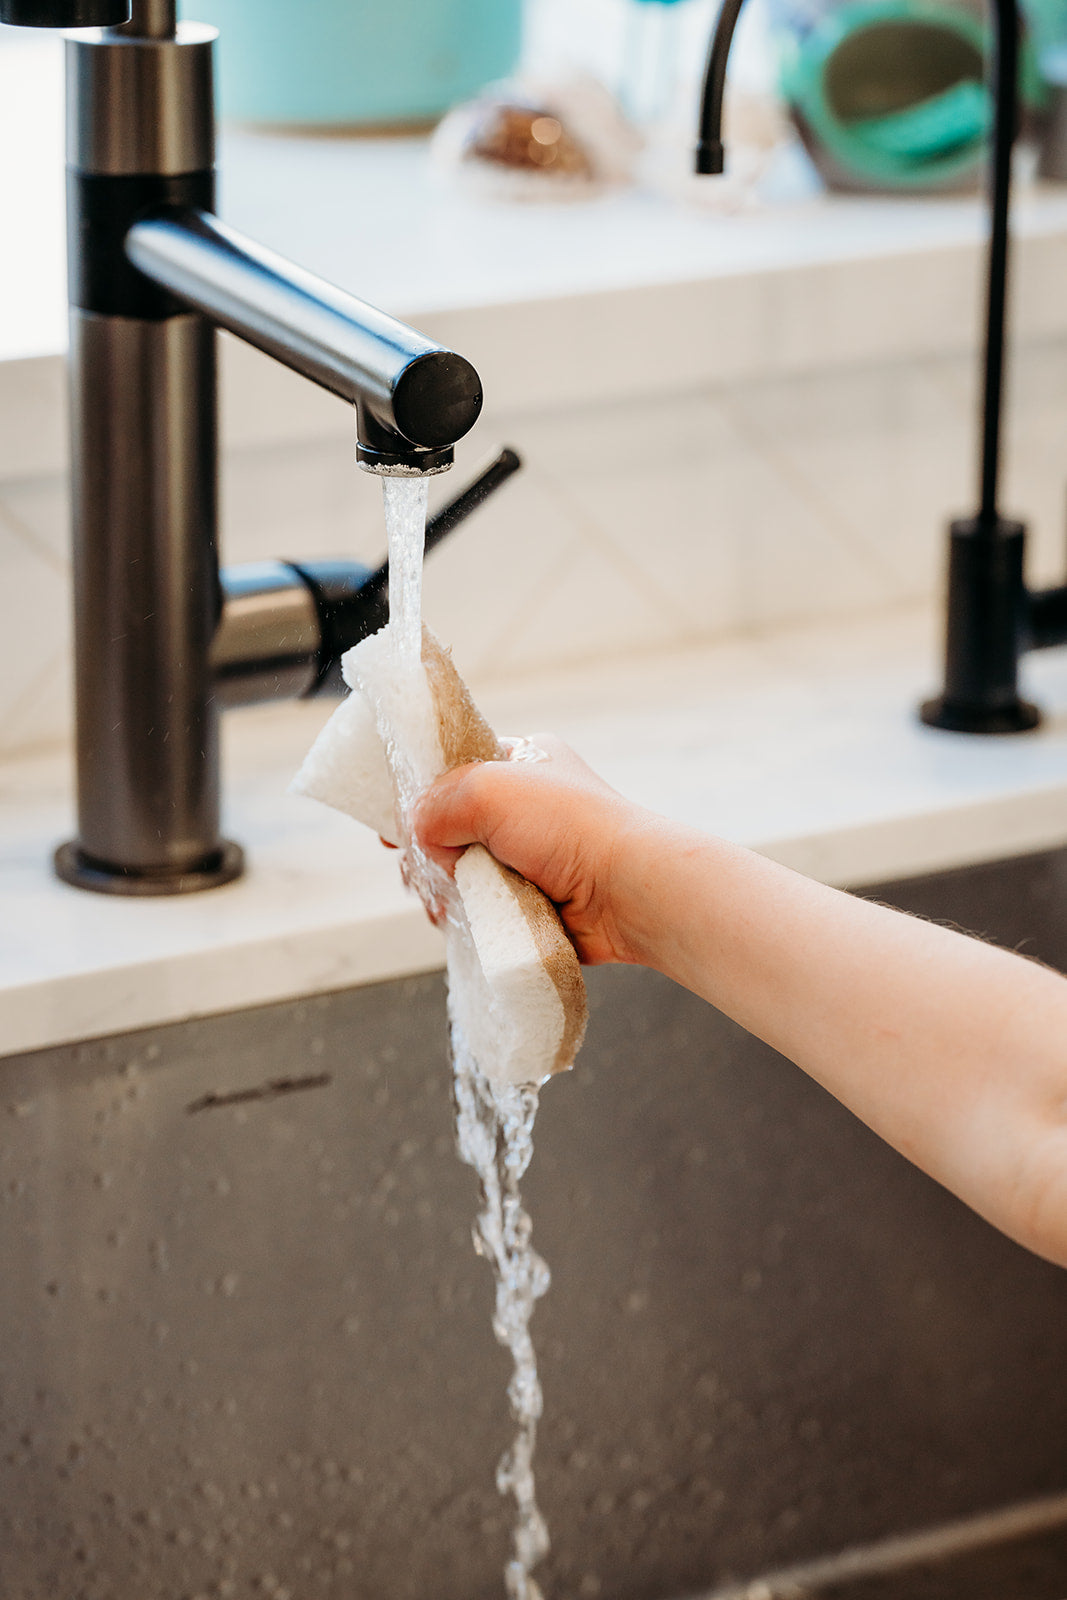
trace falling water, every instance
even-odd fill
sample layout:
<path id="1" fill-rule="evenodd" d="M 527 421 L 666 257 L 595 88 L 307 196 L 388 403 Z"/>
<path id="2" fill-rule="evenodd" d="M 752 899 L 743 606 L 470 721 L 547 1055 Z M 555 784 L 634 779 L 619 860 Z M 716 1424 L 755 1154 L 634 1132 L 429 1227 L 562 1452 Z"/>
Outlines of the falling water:
<path id="1" fill-rule="evenodd" d="M 428 496 L 428 478 L 401 476 L 382 478 L 388 557 L 389 626 L 383 636 L 390 650 L 389 691 L 397 700 L 417 706 L 422 698 L 422 569 Z M 412 836 L 408 820 L 421 787 L 406 743 L 383 731 L 395 785 L 402 851 L 401 864 L 405 881 L 418 892 L 428 906 L 448 894 L 443 874 L 429 861 Z M 385 716 L 386 731 L 393 719 Z"/>
<path id="2" fill-rule="evenodd" d="M 548 1552 L 549 1540 L 546 1526 L 537 1505 L 532 1460 L 543 1401 L 529 1325 L 535 1302 L 549 1288 L 549 1269 L 530 1245 L 531 1221 L 521 1202 L 519 1183 L 533 1154 L 533 1126 L 538 1104 L 537 1088 L 495 1084 L 487 1080 L 453 1022 L 452 1035 L 457 1148 L 461 1159 L 474 1168 L 481 1181 L 484 1204 L 474 1226 L 474 1248 L 491 1263 L 497 1285 L 492 1329 L 499 1343 L 510 1350 L 515 1367 L 507 1392 L 516 1428 L 515 1439 L 498 1464 L 496 1480 L 500 1494 L 511 1493 L 515 1501 L 514 1558 L 507 1563 L 505 1578 L 509 1600 L 542 1600 L 540 1588 L 531 1575 L 532 1568 Z"/>
<path id="3" fill-rule="evenodd" d="M 484 1203 L 474 1226 L 474 1248 L 490 1262 L 497 1285 L 492 1329 L 498 1341 L 511 1352 L 514 1369 L 507 1393 L 517 1433 L 498 1465 L 496 1480 L 499 1492 L 515 1500 L 514 1554 L 504 1570 L 508 1600 L 542 1600 L 541 1590 L 530 1573 L 549 1548 L 547 1528 L 536 1503 L 533 1456 L 542 1398 L 529 1324 L 535 1302 L 549 1288 L 549 1270 L 530 1245 L 531 1221 L 521 1202 L 519 1183 L 533 1155 L 533 1128 L 538 1102 L 538 1088 L 495 1084 L 487 1077 L 453 1020 L 451 1032 L 457 1148 L 461 1159 L 475 1169 L 481 1183 Z M 427 496 L 425 478 L 383 478 L 386 527 L 388 536 L 390 625 L 400 679 L 421 660 L 421 589 Z M 405 854 L 411 882 L 427 902 L 441 904 L 472 959 L 473 948 L 454 884 L 439 873 L 410 838 L 405 821 Z M 403 751 L 390 751 L 403 811 L 416 795 Z M 450 962 L 450 983 L 461 981 L 462 961 Z"/>
<path id="4" fill-rule="evenodd" d="M 421 655 L 421 605 L 422 573 L 429 480 L 424 477 L 386 477 L 382 479 L 389 562 L 389 608 L 391 631 L 397 650 L 408 659 L 417 661 Z"/>

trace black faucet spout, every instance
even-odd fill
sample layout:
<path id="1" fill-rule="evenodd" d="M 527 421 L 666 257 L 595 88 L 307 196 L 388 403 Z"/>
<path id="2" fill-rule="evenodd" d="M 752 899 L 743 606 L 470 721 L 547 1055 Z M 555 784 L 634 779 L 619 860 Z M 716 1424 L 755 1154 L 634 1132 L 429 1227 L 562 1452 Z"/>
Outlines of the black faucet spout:
<path id="1" fill-rule="evenodd" d="M 454 443 L 475 425 L 482 403 L 481 383 L 472 364 L 402 323 L 249 240 L 207 211 L 173 208 L 134 222 L 125 237 L 125 256 L 143 274 L 187 306 L 356 406 L 360 464 L 377 473 L 431 474 L 452 464 Z"/>

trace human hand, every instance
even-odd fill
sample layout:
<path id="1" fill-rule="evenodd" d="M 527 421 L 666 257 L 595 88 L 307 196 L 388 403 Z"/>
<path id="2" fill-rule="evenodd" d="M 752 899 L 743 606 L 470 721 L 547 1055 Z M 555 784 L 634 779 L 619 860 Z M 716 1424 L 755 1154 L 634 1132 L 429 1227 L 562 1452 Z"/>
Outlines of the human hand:
<path id="1" fill-rule="evenodd" d="M 615 865 L 620 848 L 641 812 L 600 779 L 567 745 L 550 734 L 536 734 L 532 740 L 549 759 L 481 762 L 455 769 L 432 784 L 419 799 L 414 814 L 414 832 L 427 855 L 450 873 L 465 846 L 478 841 L 497 859 L 537 885 L 555 905 L 582 961 L 588 964 L 635 960 L 622 933 L 615 901 Z"/>

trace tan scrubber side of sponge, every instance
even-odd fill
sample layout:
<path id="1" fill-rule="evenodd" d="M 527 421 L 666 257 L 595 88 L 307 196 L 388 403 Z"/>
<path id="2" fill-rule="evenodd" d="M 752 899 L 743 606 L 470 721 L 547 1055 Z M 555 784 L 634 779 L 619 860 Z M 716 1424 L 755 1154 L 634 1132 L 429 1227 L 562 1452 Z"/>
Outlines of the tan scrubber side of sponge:
<path id="1" fill-rule="evenodd" d="M 466 685 L 452 661 L 451 654 L 424 624 L 422 646 L 422 660 L 437 716 L 437 729 L 443 763 L 442 772 L 473 762 L 505 759 L 507 753 L 474 702 Z"/>
<path id="2" fill-rule="evenodd" d="M 487 1077 L 506 1083 L 534 1083 L 571 1066 L 586 1030 L 587 1002 L 580 964 L 553 906 L 540 891 L 475 844 L 456 863 L 454 902 L 446 929 L 451 1018 Z M 447 650 L 424 628 L 420 681 L 397 682 L 386 629 L 361 643 L 345 657 L 345 674 L 354 689 L 323 729 L 293 783 L 293 789 L 348 813 L 396 843 L 404 832 L 397 819 L 395 763 L 401 756 L 418 785 L 469 761 L 505 759 L 506 752 L 473 701 Z"/>

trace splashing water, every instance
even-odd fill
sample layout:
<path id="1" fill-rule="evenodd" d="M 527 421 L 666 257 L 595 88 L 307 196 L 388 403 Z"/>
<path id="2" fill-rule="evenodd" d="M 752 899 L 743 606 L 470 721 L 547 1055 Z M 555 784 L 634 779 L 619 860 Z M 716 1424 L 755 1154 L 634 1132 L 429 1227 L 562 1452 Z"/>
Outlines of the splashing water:
<path id="1" fill-rule="evenodd" d="M 538 1104 L 538 1088 L 495 1084 L 486 1077 L 453 1017 L 451 1026 L 456 1140 L 459 1156 L 480 1178 L 484 1203 L 474 1225 L 474 1249 L 491 1263 L 496 1284 L 493 1330 L 498 1342 L 510 1351 L 515 1366 L 507 1392 L 517 1434 L 497 1467 L 496 1482 L 501 1495 L 511 1494 L 515 1502 L 514 1554 L 504 1570 L 508 1600 L 543 1600 L 531 1570 L 550 1548 L 547 1528 L 536 1502 L 533 1456 L 542 1397 L 529 1325 L 534 1305 L 550 1286 L 549 1268 L 530 1246 L 531 1221 L 522 1204 L 518 1185 L 533 1156 L 533 1127 Z M 383 478 L 386 529 L 388 538 L 390 626 L 400 680 L 421 661 L 421 587 L 428 485 L 426 479 Z M 404 819 L 405 853 L 412 886 L 442 907 L 474 960 L 469 930 L 459 911 L 456 887 L 435 868 L 412 841 Z M 403 810 L 415 799 L 415 787 L 402 751 L 390 750 Z M 462 980 L 463 960 L 450 960 L 450 984 Z M 540 752 L 523 753 L 524 759 L 543 759 Z"/>

